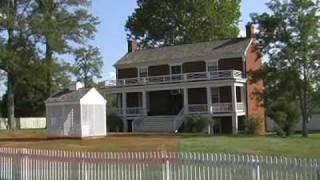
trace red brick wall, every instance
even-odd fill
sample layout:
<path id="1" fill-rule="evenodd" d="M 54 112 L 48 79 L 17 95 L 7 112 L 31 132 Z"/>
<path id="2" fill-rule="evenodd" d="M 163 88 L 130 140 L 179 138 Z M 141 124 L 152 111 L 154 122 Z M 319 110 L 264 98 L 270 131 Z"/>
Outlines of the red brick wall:
<path id="1" fill-rule="evenodd" d="M 263 93 L 264 85 L 262 80 L 256 82 L 252 82 L 252 73 L 256 72 L 262 68 L 262 62 L 260 57 L 259 59 L 258 51 L 256 47 L 254 42 L 249 48 L 247 53 L 246 66 L 247 76 L 248 80 L 247 87 L 247 99 L 248 105 L 247 109 L 248 113 L 248 117 L 256 117 L 260 119 L 260 125 L 259 134 L 263 135 L 264 133 L 265 135 L 265 114 L 264 103 L 263 101 L 258 94 L 259 94 Z"/>

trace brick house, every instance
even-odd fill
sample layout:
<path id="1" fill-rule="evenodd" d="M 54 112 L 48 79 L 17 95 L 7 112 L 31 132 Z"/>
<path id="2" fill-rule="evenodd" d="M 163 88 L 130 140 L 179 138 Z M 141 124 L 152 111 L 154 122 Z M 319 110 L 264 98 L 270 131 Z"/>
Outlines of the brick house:
<path id="1" fill-rule="evenodd" d="M 116 111 L 123 120 L 126 131 L 143 132 L 176 132 L 183 123 L 183 120 L 186 115 L 195 114 L 202 114 L 211 117 L 214 121 L 214 132 L 236 134 L 241 130 L 243 130 L 247 117 L 252 116 L 257 117 L 261 119 L 260 133 L 263 134 L 265 130 L 264 111 L 263 102 L 258 98 L 256 94 L 263 91 L 263 82 L 259 81 L 254 83 L 250 82 L 250 72 L 260 69 L 262 64 L 257 52 L 254 30 L 253 26 L 247 26 L 247 38 L 242 38 L 228 39 L 215 41 L 151 49 L 139 49 L 138 44 L 133 41 L 129 41 L 128 46 L 128 53 L 123 56 L 115 65 L 117 76 L 116 85 L 105 89 L 105 94 L 116 94 L 118 101 L 118 107 Z"/>

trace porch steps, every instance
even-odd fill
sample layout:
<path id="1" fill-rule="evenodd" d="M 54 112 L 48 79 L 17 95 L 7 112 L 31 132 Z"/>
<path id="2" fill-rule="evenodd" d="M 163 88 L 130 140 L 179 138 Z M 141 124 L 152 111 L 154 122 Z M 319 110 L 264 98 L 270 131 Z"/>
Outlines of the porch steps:
<path id="1" fill-rule="evenodd" d="M 174 120 L 176 116 L 149 116 L 142 120 L 138 127 L 135 128 L 135 132 L 161 132 L 172 133 L 174 132 L 174 128 L 173 123 L 174 125 Z"/>

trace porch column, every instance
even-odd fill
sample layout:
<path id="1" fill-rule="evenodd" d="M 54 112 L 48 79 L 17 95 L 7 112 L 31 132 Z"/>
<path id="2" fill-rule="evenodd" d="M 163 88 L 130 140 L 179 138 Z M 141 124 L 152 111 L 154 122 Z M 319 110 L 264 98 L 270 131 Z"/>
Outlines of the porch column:
<path id="1" fill-rule="evenodd" d="M 212 107 L 212 96 L 211 87 L 207 87 L 207 97 L 208 111 L 209 115 L 212 115 L 213 114 Z"/>
<path id="2" fill-rule="evenodd" d="M 121 110 L 122 108 L 121 95 L 122 94 L 117 94 L 117 106 L 118 110 Z"/>
<path id="3" fill-rule="evenodd" d="M 124 132 L 127 132 L 128 131 L 128 127 L 126 118 L 127 106 L 127 95 L 124 91 L 122 94 L 122 112 L 123 118 L 122 118 L 124 126 Z"/>
<path id="4" fill-rule="evenodd" d="M 144 91 L 142 93 L 142 103 L 143 113 L 146 117 L 147 113 L 147 102 L 146 93 L 148 92 Z"/>
<path id="5" fill-rule="evenodd" d="M 188 90 L 189 89 L 185 88 L 183 90 L 184 102 L 183 100 L 184 106 L 185 114 L 188 114 L 188 103 L 189 105 L 188 100 Z"/>
<path id="6" fill-rule="evenodd" d="M 237 102 L 236 89 L 236 85 L 233 84 L 231 88 L 232 88 L 232 109 L 233 107 L 232 116 L 232 125 L 233 131 L 232 129 L 233 134 L 238 134 L 238 123 L 237 108 L 236 104 Z"/>
<path id="7" fill-rule="evenodd" d="M 208 129 L 208 133 L 209 135 L 213 135 L 214 134 L 213 130 L 214 122 L 212 115 L 213 116 L 212 100 L 212 96 L 211 87 L 207 87 L 207 98 L 208 110 L 209 118 Z"/>

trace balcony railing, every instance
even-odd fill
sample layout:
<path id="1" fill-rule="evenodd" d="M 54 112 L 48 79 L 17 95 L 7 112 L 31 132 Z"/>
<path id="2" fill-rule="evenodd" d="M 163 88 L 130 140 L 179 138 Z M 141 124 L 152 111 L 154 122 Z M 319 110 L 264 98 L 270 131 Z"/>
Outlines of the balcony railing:
<path id="1" fill-rule="evenodd" d="M 232 103 L 215 103 L 211 105 L 205 104 L 189 104 L 187 108 L 184 108 L 184 112 L 192 114 L 197 113 L 213 114 L 218 113 L 229 113 L 233 112 L 233 108 Z M 144 108 L 140 107 L 129 107 L 131 108 L 126 108 L 125 113 L 126 111 L 126 116 L 144 116 L 146 113 Z M 237 103 L 236 106 L 237 109 L 235 110 L 238 112 L 244 112 L 245 110 L 245 104 L 243 103 Z M 122 109 L 114 109 L 116 110 L 112 110 L 122 116 L 124 115 L 124 110 Z"/>
<path id="2" fill-rule="evenodd" d="M 188 112 L 191 113 L 225 113 L 229 113 L 233 112 L 233 108 L 232 103 L 216 103 L 211 105 L 205 104 L 192 104 L 188 105 Z M 237 103 L 236 107 L 237 112 L 240 112 L 245 111 L 245 104 L 243 103 Z"/>
<path id="3" fill-rule="evenodd" d="M 120 109 L 122 108 L 114 110 L 114 112 L 116 112 L 120 115 L 124 115 L 124 111 L 127 117 L 128 116 L 142 116 L 146 113 L 145 112 L 144 108 L 140 107 L 129 107 L 125 109 L 125 112 L 124 109 Z"/>
<path id="4" fill-rule="evenodd" d="M 190 73 L 178 74 L 174 74 L 159 76 L 153 76 L 137 78 L 120 79 L 115 82 L 116 86 L 128 86 L 145 85 L 151 84 L 172 83 L 182 82 L 197 81 L 206 81 L 211 80 L 232 79 L 239 79 L 243 78 L 242 73 L 241 71 L 231 70 L 225 70 L 225 71 L 203 72 Z"/>

